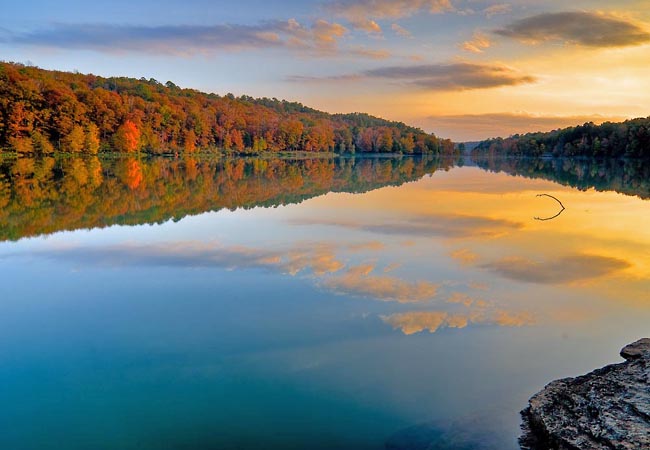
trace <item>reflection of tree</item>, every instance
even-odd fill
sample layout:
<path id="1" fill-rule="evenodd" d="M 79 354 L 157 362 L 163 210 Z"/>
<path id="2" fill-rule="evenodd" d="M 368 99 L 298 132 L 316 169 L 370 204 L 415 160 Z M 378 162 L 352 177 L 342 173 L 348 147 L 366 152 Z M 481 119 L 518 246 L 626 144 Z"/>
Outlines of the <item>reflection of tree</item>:
<path id="1" fill-rule="evenodd" d="M 613 191 L 629 195 L 634 195 L 644 199 L 650 199 L 650 162 L 638 159 L 598 159 L 576 158 L 508 158 L 481 156 L 474 160 L 478 166 L 486 170 L 497 172 L 503 172 L 535 179 L 545 179 L 582 190 L 593 189 L 600 191 Z"/>
<path id="2" fill-rule="evenodd" d="M 143 180 L 142 165 L 135 159 L 131 158 L 125 161 L 122 181 L 132 190 L 137 189 L 141 184 Z"/>
<path id="3" fill-rule="evenodd" d="M 0 240 L 13 239 L 64 230 L 99 227 L 115 224 L 156 223 L 213 210 L 283 205 L 297 202 L 332 191 L 343 192 L 363 192 L 389 185 L 396 185 L 417 179 L 440 168 L 449 168 L 453 163 L 432 156 L 393 158 L 330 158 L 308 159 L 253 158 L 207 159 L 196 158 L 178 159 L 157 158 L 143 159 L 128 158 L 60 157 L 22 158 L 0 162 Z"/>

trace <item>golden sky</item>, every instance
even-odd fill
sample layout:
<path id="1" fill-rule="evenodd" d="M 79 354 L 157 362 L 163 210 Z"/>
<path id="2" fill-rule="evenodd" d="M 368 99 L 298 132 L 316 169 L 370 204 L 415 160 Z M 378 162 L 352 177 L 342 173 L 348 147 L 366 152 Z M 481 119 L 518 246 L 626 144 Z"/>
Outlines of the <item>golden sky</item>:
<path id="1" fill-rule="evenodd" d="M 360 111 L 413 124 L 453 140 L 472 140 L 527 131 L 547 130 L 573 124 L 649 116 L 650 98 L 650 9 L 647 0 L 577 0 L 569 3 L 557 0 L 538 1 L 466 0 L 283 0 L 271 3 L 259 0 L 223 1 L 217 7 L 207 0 L 115 1 L 112 9 L 90 4 L 80 8 L 77 1 L 64 1 L 56 4 L 39 0 L 27 3 L 14 2 L 5 9 L 0 27 L 0 45 L 4 59 L 32 63 L 47 68 L 151 78 L 221 94 L 230 93 L 291 99 L 330 112 Z"/>

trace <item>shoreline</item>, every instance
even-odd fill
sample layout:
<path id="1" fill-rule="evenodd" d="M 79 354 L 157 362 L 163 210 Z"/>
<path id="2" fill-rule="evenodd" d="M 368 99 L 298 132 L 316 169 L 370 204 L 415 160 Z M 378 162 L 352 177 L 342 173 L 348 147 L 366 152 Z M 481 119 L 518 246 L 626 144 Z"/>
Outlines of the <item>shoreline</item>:
<path id="1" fill-rule="evenodd" d="M 521 412 L 523 434 L 519 440 L 522 450 L 607 450 L 615 448 L 627 450 L 650 448 L 650 339 L 646 338 L 628 345 L 621 350 L 620 354 L 626 362 L 609 365 L 582 376 L 553 381 L 529 400 L 528 407 Z"/>

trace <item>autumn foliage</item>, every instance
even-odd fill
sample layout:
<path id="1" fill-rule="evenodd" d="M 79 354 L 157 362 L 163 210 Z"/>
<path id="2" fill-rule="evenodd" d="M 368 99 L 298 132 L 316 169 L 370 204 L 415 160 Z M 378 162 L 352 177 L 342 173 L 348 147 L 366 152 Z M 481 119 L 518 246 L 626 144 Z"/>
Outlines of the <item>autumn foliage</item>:
<path id="1" fill-rule="evenodd" d="M 106 78 L 93 75 L 51 71 L 16 64 L 0 62 L 0 147 L 27 154 L 46 154 L 56 151 L 94 153 L 105 151 L 162 153 L 223 151 L 253 153 L 287 151 L 330 152 L 350 153 L 371 152 L 452 154 L 454 150 L 453 143 L 399 122 L 393 122 L 362 114 L 327 114 L 296 103 L 265 98 L 257 99 L 246 96 L 236 98 L 230 94 L 223 96 L 180 88 L 170 81 L 164 84 L 152 79 Z"/>
<path id="2" fill-rule="evenodd" d="M 136 124 L 130 120 L 126 120 L 117 130 L 113 137 L 113 148 L 118 151 L 127 153 L 139 151 L 141 134 Z"/>

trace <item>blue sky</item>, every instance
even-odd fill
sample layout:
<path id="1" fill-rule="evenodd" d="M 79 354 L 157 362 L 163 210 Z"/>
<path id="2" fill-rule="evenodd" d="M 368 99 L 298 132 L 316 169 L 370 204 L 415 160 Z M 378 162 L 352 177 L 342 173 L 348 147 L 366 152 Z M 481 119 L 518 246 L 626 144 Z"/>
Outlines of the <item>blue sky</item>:
<path id="1" fill-rule="evenodd" d="M 562 1 L 422 0 L 242 1 L 172 0 L 93 3 L 76 0 L 57 2 L 34 0 L 3 5 L 3 17 L 0 21 L 0 50 L 4 60 L 30 63 L 46 68 L 157 79 L 212 92 L 287 98 L 332 112 L 361 111 L 414 124 L 434 133 L 460 140 L 555 127 L 585 121 L 647 116 L 650 99 L 648 56 L 650 49 L 650 10 L 643 0 L 626 0 L 614 3 L 597 0 L 578 0 L 569 7 Z"/>

